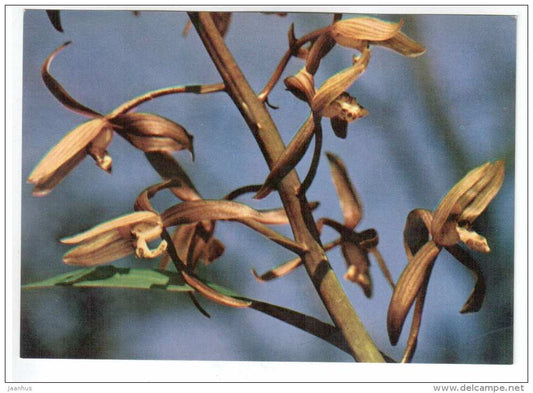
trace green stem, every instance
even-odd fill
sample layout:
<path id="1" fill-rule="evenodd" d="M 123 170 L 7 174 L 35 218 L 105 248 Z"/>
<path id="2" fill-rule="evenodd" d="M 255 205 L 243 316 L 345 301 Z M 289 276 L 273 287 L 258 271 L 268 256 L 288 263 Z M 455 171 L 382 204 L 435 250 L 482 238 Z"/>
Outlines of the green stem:
<path id="1" fill-rule="evenodd" d="M 296 193 L 300 186 L 300 182 L 295 171 L 291 171 L 281 182 L 278 187 L 279 194 L 288 216 L 296 241 L 307 246 L 308 251 L 302 255 L 303 262 L 312 281 L 335 325 L 341 332 L 351 353 L 355 360 L 366 362 L 384 362 L 383 357 L 369 335 L 349 301 L 331 267 L 320 243 L 318 231 L 307 202 L 304 196 L 298 197 Z M 227 92 L 239 110 L 253 134 L 270 168 L 284 152 L 285 147 L 279 132 L 264 105 L 258 98 L 248 83 L 225 44 L 209 13 L 193 13 L 189 16 L 213 62 L 225 83 Z"/>

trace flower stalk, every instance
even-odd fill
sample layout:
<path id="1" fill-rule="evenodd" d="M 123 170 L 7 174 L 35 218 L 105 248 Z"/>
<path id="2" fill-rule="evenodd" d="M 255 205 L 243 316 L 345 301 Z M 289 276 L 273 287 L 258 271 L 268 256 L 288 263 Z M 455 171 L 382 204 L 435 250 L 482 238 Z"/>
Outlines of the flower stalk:
<path id="1" fill-rule="evenodd" d="M 306 246 L 308 251 L 302 255 L 302 260 L 311 279 L 334 323 L 341 332 L 355 360 L 366 362 L 384 362 L 383 357 L 369 335 L 349 301 L 331 267 L 320 243 L 318 231 L 305 197 L 294 193 L 301 185 L 296 172 L 292 171 L 280 183 L 278 188 L 279 194 L 287 213 L 296 241 Z M 190 12 L 189 16 L 212 60 L 224 81 L 227 92 L 239 110 L 253 134 L 269 167 L 273 166 L 285 148 L 279 132 L 264 105 L 251 88 L 226 46 L 209 13 L 202 12 L 198 13 Z"/>

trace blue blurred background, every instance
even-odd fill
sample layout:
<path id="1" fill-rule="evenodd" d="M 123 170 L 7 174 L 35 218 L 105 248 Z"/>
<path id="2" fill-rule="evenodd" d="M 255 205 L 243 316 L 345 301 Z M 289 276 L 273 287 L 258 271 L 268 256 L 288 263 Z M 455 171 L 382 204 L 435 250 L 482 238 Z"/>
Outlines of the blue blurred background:
<path id="1" fill-rule="evenodd" d="M 472 275 L 444 251 L 439 257 L 430 281 L 415 363 L 513 363 L 513 333 L 514 180 L 516 21 L 512 16 L 438 15 L 373 15 L 389 21 L 405 20 L 403 31 L 427 47 L 425 55 L 413 60 L 376 46 L 368 70 L 349 90 L 371 114 L 350 126 L 347 140 L 335 138 L 328 121 L 324 121 L 324 150 L 338 154 L 344 161 L 366 209 L 359 229 L 376 228 L 380 237 L 380 250 L 396 280 L 406 263 L 401 236 L 408 212 L 419 207 L 434 209 L 446 192 L 469 170 L 485 162 L 506 158 L 506 178 L 502 189 L 483 216 L 476 221 L 475 229 L 486 236 L 493 251 L 487 255 L 475 254 L 487 279 L 487 295 L 482 311 L 465 316 L 458 313 L 474 284 Z M 50 70 L 75 99 L 104 114 L 125 101 L 150 90 L 173 85 L 220 82 L 219 77 L 193 28 L 185 39 L 181 33 L 189 18 L 182 12 L 141 12 L 138 17 L 129 11 L 61 11 L 64 34 L 54 30 L 43 10 L 26 10 L 24 22 L 22 201 L 22 284 L 74 270 L 62 263 L 62 255 L 69 249 L 57 240 L 131 211 L 138 192 L 160 179 L 141 154 L 117 135 L 109 149 L 114 161 L 111 176 L 98 169 L 89 157 L 46 198 L 33 198 L 26 177 L 51 147 L 85 119 L 63 108 L 45 87 L 38 72 L 43 61 L 58 46 L 69 39 L 74 42 L 54 60 Z M 21 292 L 21 357 L 69 358 L 291 361 L 352 361 L 347 354 L 304 332 L 255 311 L 227 308 L 199 299 L 212 317 L 202 317 L 186 296 L 158 291 L 145 291 L 59 288 Z M 184 125 L 195 138 L 196 162 L 186 153 L 175 154 L 205 198 L 217 198 L 242 185 L 263 182 L 268 170 L 251 134 L 229 98 L 221 93 L 205 96 L 183 95 L 159 98 L 140 107 L 140 111 L 157 113 Z M 225 255 L 210 266 L 201 268 L 200 275 L 245 295 L 310 314 L 325 321 L 330 321 L 303 268 L 270 283 L 257 283 L 249 272 L 252 267 L 262 272 L 292 258 L 292 254 L 236 223 L 219 223 L 216 235 L 228 246 Z M 255 91 L 260 91 L 287 47 L 287 30 L 293 22 L 297 37 L 331 22 L 330 14 L 292 13 L 285 17 L 252 13 L 235 13 L 225 40 Z M 391 291 L 374 261 L 371 268 L 375 292 L 371 299 L 365 298 L 360 288 L 342 279 L 345 269 L 339 249 L 329 253 L 330 261 L 360 317 L 379 347 L 394 358 L 401 359 L 408 332 L 407 326 L 396 348 L 390 345 L 386 332 L 386 312 Z M 286 143 L 309 114 L 306 105 L 292 97 L 279 82 L 269 100 L 280 109 L 270 110 Z M 314 217 L 342 218 L 324 155 L 307 199 L 322 201 Z M 324 60 L 317 75 L 317 84 L 349 65 L 354 51 L 337 46 Z M 114 265 L 144 268 L 158 266 L 156 261 L 125 258 Z M 277 207 L 281 202 L 273 195 L 262 202 L 241 199 L 257 208 Z M 292 60 L 283 76 L 289 76 L 303 66 L 301 60 Z M 160 208 L 176 203 L 170 195 L 156 198 Z M 297 168 L 303 178 L 311 158 L 309 153 Z M 330 241 L 336 235 L 326 229 L 322 241 Z"/>

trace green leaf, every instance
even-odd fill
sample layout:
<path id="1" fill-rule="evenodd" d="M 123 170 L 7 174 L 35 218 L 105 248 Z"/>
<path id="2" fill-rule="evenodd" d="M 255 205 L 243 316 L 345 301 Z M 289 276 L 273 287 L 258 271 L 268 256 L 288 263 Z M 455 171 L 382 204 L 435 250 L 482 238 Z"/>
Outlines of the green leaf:
<path id="1" fill-rule="evenodd" d="M 87 268 L 60 275 L 41 281 L 24 285 L 21 288 L 26 289 L 52 288 L 56 286 L 88 287 L 99 288 L 110 288 L 149 289 L 160 289 L 173 292 L 194 292 L 193 288 L 186 284 L 178 273 L 174 272 L 162 271 L 150 269 L 134 269 L 117 267 L 110 265 L 91 268 Z M 208 282 L 202 281 L 207 285 L 221 292 L 230 296 L 239 296 L 230 290 Z"/>

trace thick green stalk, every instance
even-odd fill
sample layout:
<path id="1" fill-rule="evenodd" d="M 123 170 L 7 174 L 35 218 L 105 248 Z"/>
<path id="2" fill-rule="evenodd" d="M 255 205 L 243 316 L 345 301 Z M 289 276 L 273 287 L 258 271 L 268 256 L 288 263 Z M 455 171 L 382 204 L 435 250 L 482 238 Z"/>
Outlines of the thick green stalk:
<path id="1" fill-rule="evenodd" d="M 355 360 L 365 362 L 384 362 L 383 357 L 367 332 L 349 301 L 331 267 L 320 243 L 318 231 L 305 197 L 296 195 L 301 185 L 295 170 L 283 179 L 278 188 L 279 194 L 288 216 L 296 241 L 306 245 L 309 251 L 302 255 L 302 260 L 311 279 L 334 323 L 340 330 Z M 239 110 L 253 134 L 269 167 L 272 167 L 285 148 L 279 132 L 264 105 L 258 98 L 248 83 L 232 56 L 215 26 L 209 13 L 188 13 L 202 41 L 226 85 L 226 90 Z"/>

